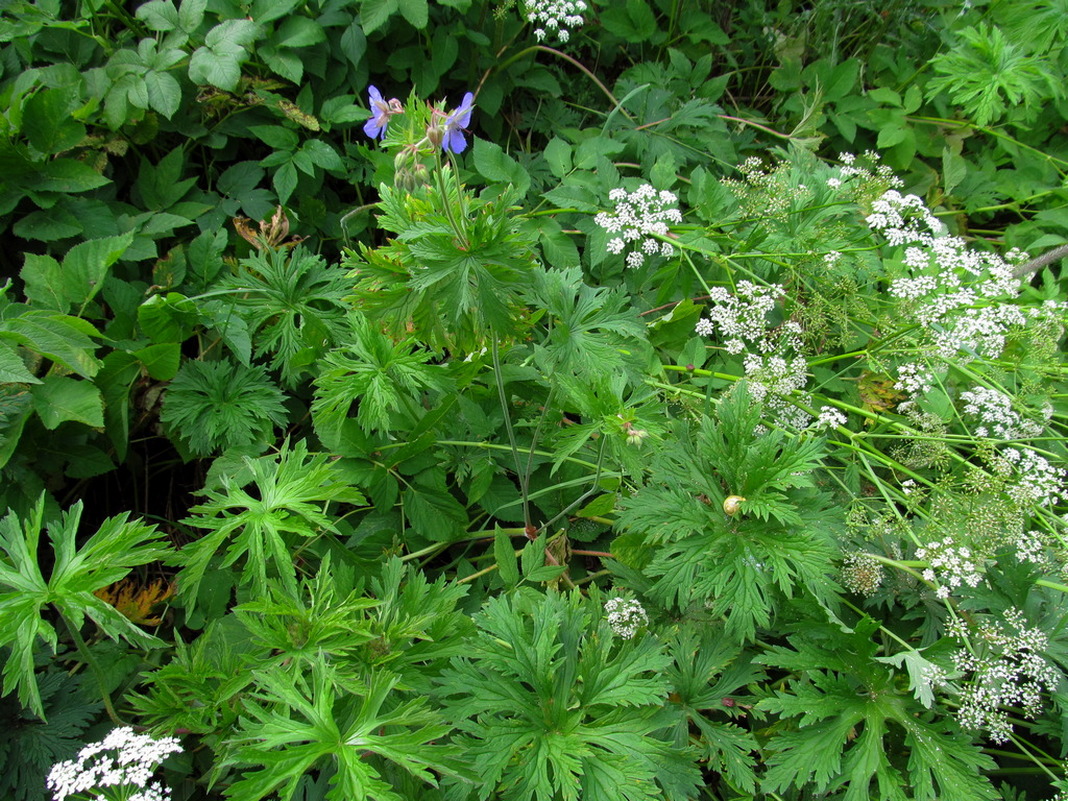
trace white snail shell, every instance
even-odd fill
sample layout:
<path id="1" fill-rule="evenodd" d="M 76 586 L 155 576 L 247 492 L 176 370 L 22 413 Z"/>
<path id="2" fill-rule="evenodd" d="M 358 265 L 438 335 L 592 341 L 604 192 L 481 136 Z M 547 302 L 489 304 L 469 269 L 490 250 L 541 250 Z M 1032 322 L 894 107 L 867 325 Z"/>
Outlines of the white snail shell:
<path id="1" fill-rule="evenodd" d="M 726 497 L 722 504 L 724 512 L 729 516 L 733 516 L 739 512 L 741 507 L 741 503 L 747 500 L 745 497 L 735 495 L 731 495 Z"/>

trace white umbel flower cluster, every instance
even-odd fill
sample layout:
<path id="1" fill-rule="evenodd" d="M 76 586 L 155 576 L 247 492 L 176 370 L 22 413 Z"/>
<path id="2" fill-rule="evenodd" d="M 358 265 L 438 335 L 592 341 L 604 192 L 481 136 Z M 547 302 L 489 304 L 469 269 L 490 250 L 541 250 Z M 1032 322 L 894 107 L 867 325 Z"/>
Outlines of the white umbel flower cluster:
<path id="1" fill-rule="evenodd" d="M 936 596 L 941 599 L 947 599 L 953 590 L 962 586 L 976 587 L 982 580 L 982 560 L 974 554 L 968 546 L 957 546 L 952 537 L 947 535 L 944 539 L 931 542 L 925 547 L 918 548 L 916 554 L 919 559 L 927 561 L 930 566 L 922 571 L 923 579 L 937 584 Z"/>
<path id="2" fill-rule="evenodd" d="M 171 791 L 159 781 L 150 782 L 151 777 L 160 763 L 167 757 L 182 750 L 178 738 L 170 737 L 155 739 L 149 735 L 136 733 L 129 726 L 115 729 L 101 741 L 87 745 L 81 749 L 75 759 L 58 763 L 51 768 L 45 784 L 53 794 L 54 801 L 62 801 L 72 795 L 92 793 L 94 799 L 124 798 L 128 801 L 169 801 Z"/>
<path id="3" fill-rule="evenodd" d="M 1043 431 L 1043 426 L 1034 421 L 1028 420 L 1012 409 L 1012 398 L 1006 394 L 994 389 L 976 385 L 974 389 L 960 393 L 964 402 L 963 413 L 968 416 L 978 418 L 980 424 L 975 427 L 974 431 L 977 436 L 1007 439 L 1021 439 L 1038 436 Z"/>
<path id="4" fill-rule="evenodd" d="M 1010 497 L 1022 504 L 1036 503 L 1041 506 L 1049 506 L 1061 503 L 1068 497 L 1068 489 L 1065 484 L 1068 471 L 1064 468 L 1054 466 L 1044 457 L 1027 448 L 1004 448 L 992 462 L 992 469 L 1001 476 L 1016 476 L 1017 484 L 1009 490 Z"/>
<path id="5" fill-rule="evenodd" d="M 540 42 L 553 35 L 561 42 L 565 43 L 569 41 L 571 29 L 581 26 L 584 21 L 582 14 L 587 10 L 587 4 L 582 0 L 526 0 L 523 4 L 525 17 L 529 23 L 533 25 L 536 39 Z"/>
<path id="6" fill-rule="evenodd" d="M 668 236 L 670 223 L 681 224 L 682 216 L 676 205 L 678 201 L 676 194 L 665 190 L 658 191 L 646 183 L 630 194 L 623 188 L 612 189 L 608 197 L 615 205 L 615 213 L 602 212 L 595 215 L 595 223 L 610 234 L 619 234 L 607 242 L 608 252 L 618 255 L 632 245 L 632 250 L 627 254 L 626 263 L 628 267 L 635 268 L 642 266 L 646 257 L 654 255 L 671 256 L 674 252 L 673 245 L 655 238 L 659 236 Z"/>
<path id="7" fill-rule="evenodd" d="M 744 354 L 743 365 L 752 401 L 764 404 L 779 425 L 799 430 L 805 428 L 812 418 L 808 413 L 789 402 L 787 398 L 804 388 L 808 380 L 807 360 L 798 353 L 803 349 L 802 328 L 796 321 L 788 320 L 774 327 L 768 319 L 779 300 L 786 296 L 782 285 L 760 286 L 744 280 L 738 282 L 735 294 L 723 287 L 711 287 L 709 297 L 713 304 L 695 326 L 695 332 L 702 336 L 720 335 L 729 354 Z M 820 421 L 823 426 L 837 425 L 841 417 L 833 416 Z"/>
<path id="8" fill-rule="evenodd" d="M 648 624 L 648 617 L 642 605 L 636 600 L 617 597 L 608 599 L 604 607 L 608 622 L 614 633 L 624 639 L 632 639 L 639 630 Z"/>
<path id="9" fill-rule="evenodd" d="M 1007 258 L 970 249 L 963 238 L 946 234 L 945 227 L 916 195 L 905 195 L 891 188 L 874 202 L 867 220 L 870 228 L 881 233 L 889 245 L 904 247 L 902 262 L 909 274 L 893 279 L 888 294 L 905 302 L 907 312 L 928 332 L 934 352 L 943 358 L 969 361 L 977 356 L 996 358 L 1002 353 L 1008 334 L 1027 325 L 1028 315 L 1012 302 L 1019 296 L 1023 282 L 1013 276 L 1014 263 L 1027 256 L 1014 251 Z M 1032 317 L 1048 317 L 1055 309 L 1044 307 L 1030 311 Z"/>
<path id="10" fill-rule="evenodd" d="M 778 348 L 779 342 L 769 336 L 769 317 L 778 302 L 785 297 L 785 289 L 780 285 L 761 286 L 743 279 L 738 284 L 735 295 L 724 287 L 711 287 L 709 299 L 713 305 L 708 308 L 706 317 L 699 320 L 695 327 L 696 333 L 702 336 L 711 336 L 717 333 L 723 338 L 726 351 L 732 354 L 739 354 L 748 351 L 769 352 Z M 799 327 L 794 323 L 789 323 L 789 333 L 794 335 L 788 344 L 800 347 Z"/>
<path id="11" fill-rule="evenodd" d="M 913 398 L 923 396 L 932 389 L 934 382 L 934 376 L 925 365 L 916 363 L 907 363 L 897 367 L 898 381 L 894 384 L 894 388 L 906 393 Z"/>
<path id="12" fill-rule="evenodd" d="M 1041 693 L 1057 686 L 1059 678 L 1057 670 L 1041 655 L 1048 645 L 1048 636 L 1040 628 L 1028 628 L 1022 612 L 1010 607 L 1001 616 L 1000 620 L 980 624 L 977 630 L 965 632 L 960 624 L 954 626 L 953 634 L 972 643 L 973 651 L 962 649 L 954 654 L 953 660 L 958 671 L 972 675 L 961 696 L 958 718 L 962 726 L 969 729 L 986 729 L 994 742 L 999 743 L 1007 741 L 1013 730 L 1004 707 L 1019 708 L 1025 718 L 1034 719 L 1042 711 Z"/>

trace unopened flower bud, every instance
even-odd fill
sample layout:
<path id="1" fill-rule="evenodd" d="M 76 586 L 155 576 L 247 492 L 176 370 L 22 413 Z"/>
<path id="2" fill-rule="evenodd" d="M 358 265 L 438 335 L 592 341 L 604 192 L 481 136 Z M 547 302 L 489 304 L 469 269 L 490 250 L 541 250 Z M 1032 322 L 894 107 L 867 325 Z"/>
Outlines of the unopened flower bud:
<path id="1" fill-rule="evenodd" d="M 734 495 L 730 495 L 724 500 L 722 505 L 724 511 L 727 515 L 732 516 L 736 514 L 740 511 L 742 503 L 747 500 L 745 497 Z"/>
<path id="2" fill-rule="evenodd" d="M 442 142 L 444 137 L 444 132 L 437 122 L 436 117 L 427 128 L 426 135 L 428 140 L 434 148 L 440 148 Z"/>
<path id="3" fill-rule="evenodd" d="M 414 166 L 412 171 L 415 182 L 417 186 L 421 185 L 425 186 L 430 184 L 430 180 L 429 172 L 426 166 L 421 163 L 416 163 Z"/>
<path id="4" fill-rule="evenodd" d="M 411 192 L 416 187 L 416 181 L 412 172 L 404 168 L 396 170 L 394 182 L 396 188 L 406 192 Z"/>

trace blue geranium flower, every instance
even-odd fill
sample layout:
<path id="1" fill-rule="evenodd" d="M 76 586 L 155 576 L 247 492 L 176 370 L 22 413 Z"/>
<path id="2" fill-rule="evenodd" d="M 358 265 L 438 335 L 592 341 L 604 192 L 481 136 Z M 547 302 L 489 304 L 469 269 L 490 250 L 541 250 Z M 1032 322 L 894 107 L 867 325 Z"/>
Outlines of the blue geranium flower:
<path id="1" fill-rule="evenodd" d="M 364 132 L 371 138 L 384 137 L 390 116 L 397 113 L 401 113 L 403 109 L 397 99 L 392 99 L 387 102 L 375 86 L 368 86 L 369 102 L 373 116 L 365 123 Z"/>
<path id="2" fill-rule="evenodd" d="M 467 145 L 463 130 L 469 126 L 474 102 L 474 95 L 468 91 L 464 96 L 460 106 L 446 115 L 443 127 L 442 146 L 445 151 L 456 154 L 462 152 Z"/>

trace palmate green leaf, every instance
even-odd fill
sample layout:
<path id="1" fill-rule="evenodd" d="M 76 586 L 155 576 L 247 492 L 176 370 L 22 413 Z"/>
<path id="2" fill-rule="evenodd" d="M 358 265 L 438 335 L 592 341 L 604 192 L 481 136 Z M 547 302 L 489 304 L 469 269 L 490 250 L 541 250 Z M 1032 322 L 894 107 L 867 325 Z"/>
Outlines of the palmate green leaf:
<path id="1" fill-rule="evenodd" d="M 755 792 L 756 783 L 754 752 L 759 748 L 753 734 L 726 719 L 736 707 L 725 706 L 724 699 L 746 691 L 748 685 L 754 685 L 763 678 L 761 669 L 750 661 L 751 657 L 722 634 L 721 630 L 692 623 L 683 625 L 669 645 L 675 660 L 667 671 L 672 687 L 684 714 L 678 717 L 673 729 L 676 743 L 681 746 L 689 742 L 692 729 L 700 734 L 696 743 L 709 767 L 724 775 L 734 789 L 749 793 Z"/>
<path id="2" fill-rule="evenodd" d="M 186 442 L 195 455 L 203 455 L 237 446 L 247 446 L 272 440 L 275 427 L 284 424 L 287 415 L 283 402 L 286 395 L 271 381 L 264 367 L 238 364 L 227 358 L 216 361 L 186 361 L 169 385 L 163 403 L 160 418 L 169 434 Z"/>
<path id="3" fill-rule="evenodd" d="M 256 645 L 271 655 L 262 665 L 262 669 L 283 668 L 302 672 L 326 657 L 334 662 L 352 653 L 374 637 L 366 611 L 378 605 L 377 600 L 359 597 L 355 591 L 342 598 L 336 594 L 330 558 L 327 554 L 314 579 L 302 582 L 301 591 L 295 594 L 271 582 L 267 598 L 245 603 L 235 608 L 234 612 L 247 630 L 254 636 Z"/>
<path id="4" fill-rule="evenodd" d="M 668 604 L 684 610 L 691 603 L 707 603 L 714 612 L 726 616 L 728 633 L 743 640 L 753 640 L 757 630 L 769 624 L 775 612 L 792 596 L 810 594 L 825 604 L 837 604 L 837 586 L 830 574 L 837 547 L 834 532 L 843 524 L 830 496 L 812 487 L 809 473 L 819 465 L 820 446 L 802 438 L 787 439 L 779 432 L 768 433 L 766 441 L 752 432 L 762 413 L 759 404 L 750 404 L 743 387 L 720 403 L 720 420 L 703 420 L 695 434 L 686 426 L 677 426 L 674 445 L 655 453 L 648 485 L 620 503 L 618 525 L 629 539 L 640 538 L 644 546 L 657 545 L 651 556 L 645 555 L 641 566 L 647 576 L 658 578 L 649 593 Z M 742 494 L 746 499 L 733 517 L 724 510 L 723 501 L 730 494 Z"/>
<path id="5" fill-rule="evenodd" d="M 257 252 L 241 262 L 237 273 L 223 282 L 222 286 L 235 293 L 240 311 L 254 340 L 254 353 L 257 357 L 270 354 L 272 368 L 280 371 L 284 385 L 292 387 L 323 352 L 339 343 L 349 330 L 345 317 L 348 306 L 343 300 L 351 287 L 343 269 L 330 265 L 321 257 L 299 246 L 291 250 L 269 249 Z"/>
<path id="6" fill-rule="evenodd" d="M 1032 118 L 1036 109 L 1049 99 L 1063 96 L 1063 86 L 1054 76 L 1058 73 L 1045 59 L 1028 53 L 1025 47 L 1007 39 L 997 26 L 982 25 L 978 28 L 968 27 L 959 32 L 960 42 L 948 51 L 934 57 L 930 63 L 937 75 L 927 83 L 929 97 L 945 90 L 981 127 L 1000 120 L 1011 109 L 1021 108 L 1025 113 L 1025 119 Z"/>
<path id="7" fill-rule="evenodd" d="M 451 170 L 444 170 L 445 196 L 435 187 L 425 187 L 417 196 L 381 186 L 381 227 L 397 234 L 397 238 L 381 248 L 362 247 L 359 259 L 351 253 L 345 263 L 353 270 L 359 307 L 374 318 L 386 322 L 397 338 L 413 334 L 430 347 L 445 347 L 466 353 L 481 349 L 489 336 L 510 337 L 527 327 L 521 295 L 536 268 L 533 236 L 522 230 L 510 207 L 517 200 L 513 192 L 491 199 L 476 197 L 457 184 Z M 461 241 L 449 220 L 461 220 L 465 238 Z"/>
<path id="8" fill-rule="evenodd" d="M 81 629 L 86 616 L 93 620 L 105 635 L 113 639 L 124 639 L 143 648 L 162 644 L 92 593 L 125 577 L 136 566 L 171 557 L 171 551 L 156 542 L 162 535 L 155 527 L 131 520 L 127 514 L 106 519 L 79 550 L 76 543 L 82 510 L 81 501 L 73 506 L 56 521 L 44 521 L 44 495 L 25 521 L 10 512 L 0 522 L 0 644 L 13 650 L 3 670 L 5 694 L 17 690 L 21 703 L 42 718 L 44 713 L 34 674 L 34 651 L 38 637 L 55 651 L 58 640 L 51 616 L 44 612 L 50 604 L 74 627 Z M 45 580 L 38 558 L 41 530 L 47 529 L 55 560 L 49 578 Z"/>
<path id="9" fill-rule="evenodd" d="M 775 646 L 757 660 L 787 670 L 796 678 L 757 705 L 761 710 L 779 715 L 778 731 L 767 747 L 771 752 L 762 787 L 772 791 L 809 787 L 820 793 L 844 790 L 844 801 L 864 801 L 871 797 L 933 801 L 992 801 L 1000 796 L 982 773 L 994 768 L 994 762 L 969 741 L 950 718 L 928 722 L 923 710 L 894 671 L 876 658 L 880 646 L 871 638 L 878 629 L 878 622 L 863 618 L 851 632 L 829 622 L 807 621 L 797 627 L 801 632 L 789 638 L 791 647 Z M 891 742 L 903 741 L 908 766 L 894 760 Z"/>
<path id="10" fill-rule="evenodd" d="M 365 432 L 392 430 L 392 415 L 399 414 L 409 418 L 412 423 L 413 411 L 422 408 L 422 394 L 427 391 L 443 392 L 450 384 L 442 367 L 427 364 L 434 356 L 430 352 L 417 350 L 413 340 L 395 342 L 375 328 L 365 317 L 354 313 L 349 319 L 352 342 L 325 355 L 316 388 L 312 411 L 317 431 L 330 443 L 337 436 L 353 405 L 358 400 L 356 419 Z"/>
<path id="11" fill-rule="evenodd" d="M 287 443 L 277 455 L 243 460 L 250 477 L 241 483 L 225 475 L 222 490 L 204 489 L 206 501 L 191 508 L 192 516 L 182 522 L 209 533 L 183 548 L 179 555 L 183 567 L 178 576 L 179 592 L 190 611 L 195 608 L 199 586 L 216 553 L 223 552 L 222 567 L 228 568 L 242 562 L 241 581 L 249 586 L 254 595 L 267 595 L 269 574 L 278 577 L 291 592 L 297 592 L 296 573 L 290 549 L 296 537 L 309 538 L 336 531 L 332 517 L 327 512 L 327 504 L 334 503 L 364 504 L 363 496 L 348 485 L 334 469 L 328 454 L 309 454 L 305 441 L 301 440 L 291 447 Z M 255 491 L 245 490 L 254 485 Z"/>
<path id="12" fill-rule="evenodd" d="M 407 699 L 397 690 L 398 676 L 378 670 L 364 683 L 342 677 L 321 661 L 314 666 L 307 678 L 291 672 L 273 671 L 255 674 L 259 690 L 233 737 L 226 743 L 227 755 L 221 764 L 250 768 L 225 791 L 227 796 L 238 801 L 257 801 L 275 792 L 282 801 L 291 799 L 302 776 L 317 766 L 336 766 L 326 798 L 332 801 L 362 801 L 366 799 L 404 801 L 382 776 L 381 760 L 392 762 L 428 784 L 437 786 L 438 774 L 465 775 L 454 746 L 437 744 L 450 730 L 427 704 L 425 697 Z"/>
<path id="13" fill-rule="evenodd" d="M 754 515 L 764 520 L 773 517 L 785 524 L 797 525 L 801 522 L 784 494 L 785 490 L 813 486 L 812 473 L 822 465 L 822 440 L 809 437 L 789 436 L 779 429 L 758 434 L 762 413 L 762 405 L 753 402 L 746 384 L 743 380 L 717 406 L 715 420 L 705 417 L 698 432 L 700 454 L 719 473 L 725 492 L 746 498 L 743 508 L 747 515 Z"/>
<path id="14" fill-rule="evenodd" d="M 627 298 L 621 291 L 585 285 L 580 267 L 535 272 L 534 286 L 530 294 L 534 304 L 547 310 L 551 316 L 550 331 L 541 362 L 551 370 L 564 370 L 585 377 L 623 369 L 623 351 L 632 349 L 645 340 L 645 328 L 633 310 L 627 309 Z"/>
<path id="15" fill-rule="evenodd" d="M 511 595 L 489 599 L 476 619 L 480 631 L 463 656 L 454 658 L 441 679 L 441 693 L 466 735 L 460 739 L 482 781 L 478 795 L 518 801 L 568 799 L 598 801 L 622 797 L 639 801 L 666 798 L 665 787 L 686 788 L 678 797 L 693 791 L 698 778 L 687 751 L 652 735 L 666 724 L 657 717 L 667 690 L 664 670 L 669 661 L 662 644 L 650 635 L 624 641 L 614 636 L 603 618 L 600 596 L 585 600 L 577 593 L 564 596 L 520 589 Z"/>
<path id="16" fill-rule="evenodd" d="M 208 735 L 231 729 L 236 723 L 253 678 L 248 668 L 249 660 L 258 658 L 263 653 L 252 645 L 250 635 L 233 614 L 214 619 L 195 641 L 187 646 L 177 631 L 173 654 L 165 664 L 142 675 L 145 692 L 126 695 L 141 720 L 168 730 L 187 729 L 195 733 Z"/>

